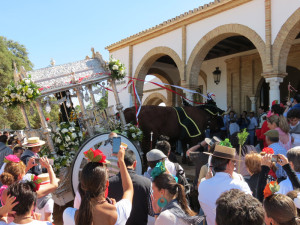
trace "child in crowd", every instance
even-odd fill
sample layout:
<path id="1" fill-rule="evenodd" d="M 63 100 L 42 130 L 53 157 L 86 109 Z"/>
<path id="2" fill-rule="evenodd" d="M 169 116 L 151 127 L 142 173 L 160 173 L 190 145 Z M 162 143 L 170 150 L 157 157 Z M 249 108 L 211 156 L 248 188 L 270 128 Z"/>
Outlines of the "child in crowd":
<path id="1" fill-rule="evenodd" d="M 292 145 L 293 147 L 298 146 L 300 145 L 300 122 L 299 124 L 300 116 L 300 109 L 296 108 L 290 110 L 287 115 L 287 118 L 289 122 L 290 127 L 290 131 L 289 132 L 291 136 Z"/>

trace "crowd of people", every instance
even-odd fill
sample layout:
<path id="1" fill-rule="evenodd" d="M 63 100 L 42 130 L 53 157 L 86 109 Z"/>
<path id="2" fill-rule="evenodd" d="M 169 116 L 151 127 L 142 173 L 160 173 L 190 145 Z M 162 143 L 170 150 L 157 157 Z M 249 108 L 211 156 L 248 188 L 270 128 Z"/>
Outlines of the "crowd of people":
<path id="1" fill-rule="evenodd" d="M 196 225 L 201 224 L 216 225 L 264 225 L 300 225 L 298 214 L 300 207 L 300 95 L 296 95 L 292 104 L 288 102 L 286 106 L 274 102 L 267 113 L 261 107 L 257 119 L 253 112 L 243 112 L 239 119 L 233 111 L 224 117 L 224 127 L 220 135 L 206 138 L 201 142 L 187 151 L 191 159 L 197 154 L 206 159 L 206 163 L 197 163 L 195 188 L 190 185 L 182 167 L 171 152 L 171 146 L 167 139 L 159 140 L 153 149 L 146 154 L 147 168 L 143 175 L 139 175 L 134 171 L 137 165 L 136 154 L 122 145 L 115 156 L 108 145 L 102 149 L 90 149 L 84 152 L 87 162 L 81 172 L 73 207 L 66 208 L 62 216 L 64 225 L 95 225 L 99 224 L 134 225 L 152 224 L 159 225 Z M 48 158 L 38 155 L 45 142 L 36 137 L 30 138 L 24 143 L 12 135 L 12 141 L 8 143 L 8 135 L 3 133 L 0 137 L 0 198 L 2 207 L 0 207 L 1 224 L 52 224 L 54 203 L 51 194 L 58 188 L 58 182 Z M 248 139 L 242 145 L 239 139 L 239 132 L 245 129 L 248 133 Z M 194 199 L 191 194 L 197 192 L 200 210 L 191 204 Z M 118 135 L 111 133 L 108 140 L 112 139 Z"/>

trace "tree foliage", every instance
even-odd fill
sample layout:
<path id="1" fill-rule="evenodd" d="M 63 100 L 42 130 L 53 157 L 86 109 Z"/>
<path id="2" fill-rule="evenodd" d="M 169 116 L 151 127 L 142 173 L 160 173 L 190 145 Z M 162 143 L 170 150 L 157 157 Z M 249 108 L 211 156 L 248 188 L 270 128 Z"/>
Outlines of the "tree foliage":
<path id="1" fill-rule="evenodd" d="M 106 91 L 105 94 L 105 96 L 102 96 L 98 103 L 97 102 L 97 106 L 100 108 L 98 109 L 106 109 L 108 106 L 108 91 Z"/>

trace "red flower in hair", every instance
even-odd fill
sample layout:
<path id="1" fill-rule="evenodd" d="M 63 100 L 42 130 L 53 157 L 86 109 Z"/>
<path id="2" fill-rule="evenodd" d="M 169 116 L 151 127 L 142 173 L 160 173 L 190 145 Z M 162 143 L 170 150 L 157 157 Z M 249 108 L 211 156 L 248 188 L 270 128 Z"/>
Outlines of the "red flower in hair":
<path id="1" fill-rule="evenodd" d="M 272 148 L 266 147 L 262 149 L 262 152 L 265 152 L 267 154 L 274 154 L 274 150 Z"/>
<path id="2" fill-rule="evenodd" d="M 33 180 L 32 180 L 34 184 L 35 188 L 34 186 L 33 192 L 34 190 L 35 192 L 39 190 L 41 181 L 41 179 L 40 179 L 36 176 L 34 176 Z"/>
<path id="3" fill-rule="evenodd" d="M 267 198 L 275 193 L 279 191 L 280 187 L 281 186 L 279 186 L 277 181 L 271 181 L 271 182 L 267 184 L 263 192 L 264 194 L 264 198 Z"/>
<path id="4" fill-rule="evenodd" d="M 92 162 L 104 163 L 108 163 L 108 160 L 107 162 L 106 157 L 101 150 L 98 149 L 94 150 L 91 148 L 90 149 L 84 152 L 85 157 Z"/>

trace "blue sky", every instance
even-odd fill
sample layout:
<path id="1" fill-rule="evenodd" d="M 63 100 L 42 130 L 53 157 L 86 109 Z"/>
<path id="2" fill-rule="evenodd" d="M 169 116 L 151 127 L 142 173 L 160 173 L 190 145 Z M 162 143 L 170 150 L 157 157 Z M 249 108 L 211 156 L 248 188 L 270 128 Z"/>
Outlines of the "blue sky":
<path id="1" fill-rule="evenodd" d="M 45 67 L 50 64 L 50 59 L 54 58 L 57 64 L 61 64 L 84 59 L 86 55 L 91 55 L 90 47 L 93 47 L 102 54 L 105 60 L 108 60 L 108 52 L 105 47 L 115 42 L 158 24 L 166 20 L 174 17 L 180 14 L 208 3 L 213 0 L 153 0 L 149 1 L 137 0 L 117 0 L 113 1 L 95 0 L 27 0 L 23 1 L 17 0 L 12 0 L 6 1 L 2 0 L 0 5 L 1 9 L 0 18 L 0 36 L 4 36 L 25 45 L 29 53 L 29 57 L 34 65 L 34 69 Z"/>

